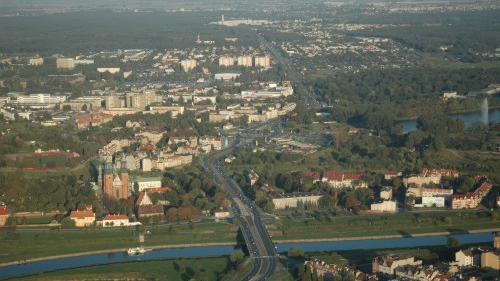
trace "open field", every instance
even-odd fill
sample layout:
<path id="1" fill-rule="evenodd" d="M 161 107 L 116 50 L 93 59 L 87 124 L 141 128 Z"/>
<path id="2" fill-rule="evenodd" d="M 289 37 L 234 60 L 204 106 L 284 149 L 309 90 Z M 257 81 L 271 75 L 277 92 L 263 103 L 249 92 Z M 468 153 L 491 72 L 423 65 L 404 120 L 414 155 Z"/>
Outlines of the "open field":
<path id="1" fill-rule="evenodd" d="M 228 257 L 219 257 L 215 258 L 199 258 L 172 260 L 165 260 L 123 263 L 64 270 L 54 272 L 39 274 L 32 276 L 7 279 L 10 280 L 23 281 L 76 280 L 123 280 L 127 279 L 138 280 L 158 280 L 181 281 L 189 280 L 194 277 L 197 280 L 217 280 L 220 275 L 227 267 L 229 263 Z"/>
<path id="2" fill-rule="evenodd" d="M 2 250 L 0 254 L 0 263 L 59 255 L 84 253 L 84 252 L 121 249 L 138 245 L 138 233 L 133 229 L 86 229 L 78 230 L 18 229 L 14 231 L 5 230 L 0 233 L 0 240 L 2 240 Z M 191 228 L 185 225 L 173 225 L 171 230 L 165 226 L 152 229 L 150 234 L 146 235 L 144 246 L 151 246 L 214 243 L 236 243 L 236 234 L 237 228 L 230 224 L 216 223 L 209 223 L 205 224 L 196 224 Z"/>
<path id="3" fill-rule="evenodd" d="M 402 236 L 410 236 L 416 234 L 420 234 L 442 232 L 464 232 L 483 229 L 494 229 L 499 227 L 499 224 L 491 219 L 489 211 L 451 211 L 447 212 L 410 213 L 398 214 L 383 214 L 333 218 L 331 221 L 320 221 L 312 219 L 292 220 L 285 220 L 274 224 L 269 227 L 274 233 L 281 231 L 281 235 L 273 235 L 275 241 L 286 240 L 319 239 L 332 239 L 360 237 L 383 236 L 397 235 Z"/>

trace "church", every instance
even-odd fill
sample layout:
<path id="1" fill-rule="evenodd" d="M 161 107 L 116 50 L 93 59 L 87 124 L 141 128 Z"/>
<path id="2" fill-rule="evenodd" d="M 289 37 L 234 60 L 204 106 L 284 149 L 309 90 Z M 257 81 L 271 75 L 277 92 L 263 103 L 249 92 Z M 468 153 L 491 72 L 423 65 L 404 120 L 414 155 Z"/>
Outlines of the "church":
<path id="1" fill-rule="evenodd" d="M 129 176 L 126 167 L 126 158 L 124 153 L 122 155 L 119 172 L 114 166 L 111 157 L 107 158 L 106 162 L 101 166 L 99 168 L 98 182 L 98 186 L 102 193 L 114 198 L 121 199 L 126 199 L 130 197 L 131 193 L 129 183 Z"/>

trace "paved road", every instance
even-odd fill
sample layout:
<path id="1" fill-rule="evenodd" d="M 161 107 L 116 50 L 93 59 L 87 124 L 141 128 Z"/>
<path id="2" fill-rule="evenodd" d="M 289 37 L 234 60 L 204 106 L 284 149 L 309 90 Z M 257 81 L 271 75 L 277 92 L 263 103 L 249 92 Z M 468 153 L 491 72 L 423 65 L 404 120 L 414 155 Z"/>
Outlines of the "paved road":
<path id="1" fill-rule="evenodd" d="M 241 135 L 237 135 L 234 142 L 229 147 L 222 151 L 217 152 L 201 159 L 203 167 L 211 174 L 217 183 L 224 188 L 230 200 L 232 201 L 233 211 L 235 215 L 240 221 L 240 229 L 243 235 L 250 255 L 254 260 L 254 265 L 248 275 L 241 279 L 245 281 L 256 281 L 265 280 L 273 274 L 276 269 L 277 263 L 276 251 L 267 229 L 261 219 L 263 215 L 255 204 L 243 194 L 240 187 L 229 177 L 221 163 L 225 157 L 231 154 L 234 147 L 239 144 Z M 272 128 L 281 120 L 277 119 L 266 123 L 254 125 L 247 129 L 242 135 L 253 132 L 268 126 Z"/>

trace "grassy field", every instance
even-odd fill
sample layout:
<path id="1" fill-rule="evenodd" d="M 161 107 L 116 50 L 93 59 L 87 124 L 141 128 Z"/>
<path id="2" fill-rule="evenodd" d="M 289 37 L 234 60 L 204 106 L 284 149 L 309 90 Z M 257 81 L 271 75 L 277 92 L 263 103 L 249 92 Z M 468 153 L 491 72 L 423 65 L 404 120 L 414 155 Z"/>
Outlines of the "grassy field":
<path id="1" fill-rule="evenodd" d="M 197 258 L 189 259 L 167 260 L 136 262 L 115 264 L 57 271 L 26 277 L 12 278 L 6 280 L 27 281 L 80 280 L 118 280 L 122 279 L 135 280 L 156 280 L 185 281 L 195 277 L 198 280 L 218 280 L 221 274 L 227 267 L 229 263 L 228 257 L 219 257 L 215 258 Z"/>
<path id="2" fill-rule="evenodd" d="M 19 229 L 14 232 L 5 230 L 0 233 L 0 239 L 2 242 L 2 250 L 0 254 L 0 263 L 65 254 L 73 254 L 92 251 L 108 250 L 126 248 L 139 245 L 138 236 L 137 232 L 132 229 L 125 230 L 121 229 L 98 229 L 94 230 L 90 229 L 74 230 L 45 230 Z M 151 230 L 151 234 L 146 234 L 144 246 L 151 246 L 203 243 L 218 243 L 223 242 L 236 243 L 236 233 L 237 229 L 234 225 L 219 223 L 209 223 L 205 224 L 195 224 L 193 228 L 183 225 L 174 225 L 170 231 L 166 226 Z"/>
<path id="3" fill-rule="evenodd" d="M 489 212 L 464 211 L 450 211 L 448 212 L 432 212 L 416 214 L 411 213 L 387 215 L 381 214 L 334 218 L 330 221 L 319 221 L 314 219 L 288 220 L 281 221 L 270 226 L 271 231 L 282 234 L 273 236 L 273 240 L 314 239 L 323 239 L 344 238 L 395 235 L 410 236 L 416 234 L 442 232 L 466 232 L 472 230 L 499 228 L 499 223 L 491 220 Z"/>

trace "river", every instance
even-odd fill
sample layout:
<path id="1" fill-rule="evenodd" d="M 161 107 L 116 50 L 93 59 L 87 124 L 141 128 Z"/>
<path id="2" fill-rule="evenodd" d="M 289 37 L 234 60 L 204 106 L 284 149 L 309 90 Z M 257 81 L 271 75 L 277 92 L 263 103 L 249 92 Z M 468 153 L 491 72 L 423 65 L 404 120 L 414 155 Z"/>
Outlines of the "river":
<path id="1" fill-rule="evenodd" d="M 0 267 L 0 279 L 18 276 L 36 274 L 42 272 L 54 271 L 63 269 L 74 268 L 113 263 L 117 263 L 137 261 L 197 257 L 227 256 L 235 251 L 235 247 L 231 246 L 201 246 L 196 247 L 157 249 L 140 256 L 128 256 L 126 252 L 121 252 L 105 254 L 99 254 L 57 259 Z M 328 242 L 315 242 L 289 243 L 277 244 L 277 248 L 278 252 L 285 252 L 294 247 L 299 247 L 306 252 L 373 249 L 416 247 L 440 245 L 445 245 L 447 241 L 447 235 L 436 236 L 380 239 L 372 240 L 359 240 Z M 493 234 L 489 232 L 485 233 L 461 234 L 453 235 L 463 244 L 480 243 L 493 242 Z"/>
<path id="2" fill-rule="evenodd" d="M 476 112 L 459 113 L 450 115 L 448 116 L 454 119 L 460 118 L 464 120 L 465 129 L 469 128 L 473 123 L 482 121 L 482 115 L 480 110 Z M 416 130 L 416 120 L 408 120 L 404 121 L 397 122 L 401 125 L 403 132 L 411 132 Z M 500 109 L 496 108 L 497 109 L 490 109 L 488 114 L 488 118 L 489 122 L 495 121 L 496 122 L 500 122 Z"/>

